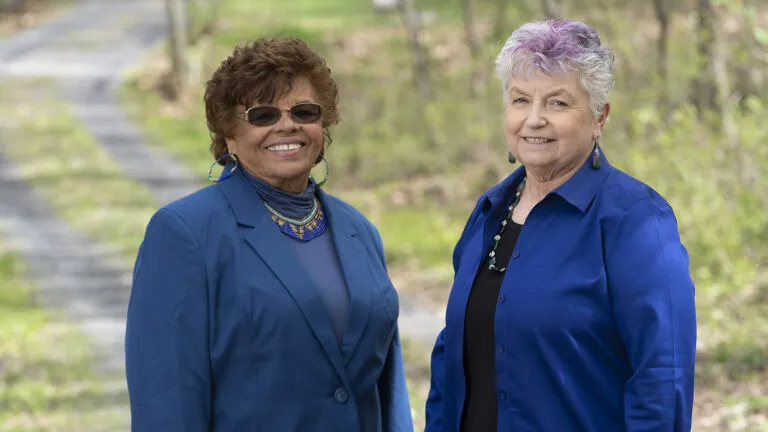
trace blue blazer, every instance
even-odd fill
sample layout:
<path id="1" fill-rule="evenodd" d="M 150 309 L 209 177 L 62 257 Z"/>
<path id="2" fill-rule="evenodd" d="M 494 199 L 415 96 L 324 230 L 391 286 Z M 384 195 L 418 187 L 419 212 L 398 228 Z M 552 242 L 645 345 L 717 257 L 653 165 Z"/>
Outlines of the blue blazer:
<path id="1" fill-rule="evenodd" d="M 570 179 L 534 206 L 523 227 L 504 276 L 496 306 L 494 332 L 499 431 L 538 432 L 688 432 L 691 428 L 696 337 L 694 286 L 690 277 L 688 254 L 681 243 L 673 211 L 664 199 L 649 187 L 614 168 L 604 159 L 601 169 L 593 169 L 589 161 Z M 454 251 L 455 280 L 447 303 L 446 326 L 439 336 L 432 355 L 432 383 L 426 407 L 427 432 L 459 432 L 466 391 L 463 362 L 465 309 L 479 265 L 484 265 L 493 238 L 524 172 L 522 167 L 480 198 Z"/>
<path id="2" fill-rule="evenodd" d="M 159 210 L 150 220 L 136 261 L 126 329 L 126 363 L 133 432 L 229 432 L 252 431 L 283 432 L 339 431 L 388 432 L 413 431 L 397 326 L 398 298 L 386 271 L 382 242 L 376 230 L 360 213 L 335 197 L 319 192 L 350 295 L 350 311 L 342 344 L 338 343 L 319 293 L 286 242 L 290 240 L 278 230 L 258 195 L 240 171 L 227 180 L 202 189 Z"/>

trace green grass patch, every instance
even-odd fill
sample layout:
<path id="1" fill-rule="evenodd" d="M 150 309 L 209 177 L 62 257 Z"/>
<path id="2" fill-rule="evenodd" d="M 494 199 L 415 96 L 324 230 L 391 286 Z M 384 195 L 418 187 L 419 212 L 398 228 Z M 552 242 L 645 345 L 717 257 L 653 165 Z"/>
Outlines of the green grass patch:
<path id="1" fill-rule="evenodd" d="M 113 431 L 124 425 L 128 414 L 122 395 L 111 391 L 108 378 L 92 373 L 93 359 L 81 330 L 36 306 L 33 301 L 34 287 L 24 279 L 25 268 L 20 260 L 8 252 L 0 240 L 0 278 L 3 282 L 0 292 L 0 401 L 0 430 L 5 432 L 56 431 Z"/>
<path id="2" fill-rule="evenodd" d="M 378 229 L 387 246 L 386 253 L 388 262 L 390 266 L 411 265 L 421 265 L 427 267 L 433 267 L 451 265 L 451 252 L 464 226 L 464 221 L 450 216 L 436 206 L 429 205 L 421 208 L 417 207 L 388 207 L 376 213 L 368 215 L 371 221 Z"/>

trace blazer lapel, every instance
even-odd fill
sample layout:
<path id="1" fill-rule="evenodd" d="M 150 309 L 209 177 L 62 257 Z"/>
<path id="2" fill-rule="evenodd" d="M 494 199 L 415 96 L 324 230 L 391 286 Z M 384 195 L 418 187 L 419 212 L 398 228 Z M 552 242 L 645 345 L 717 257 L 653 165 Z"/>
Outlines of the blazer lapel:
<path id="1" fill-rule="evenodd" d="M 292 297 L 302 312 L 314 334 L 321 344 L 326 354 L 341 377 L 346 377 L 337 341 L 330 324 L 330 318 L 317 290 L 309 276 L 302 267 L 281 232 L 268 213 L 260 197 L 252 188 L 243 174 L 238 171 L 235 175 L 219 184 L 229 201 L 240 224 L 253 227 L 245 236 L 246 241 L 269 267 Z"/>
<path id="2" fill-rule="evenodd" d="M 328 218 L 329 228 L 339 259 L 344 277 L 348 287 L 350 298 L 350 304 L 349 315 L 342 342 L 342 354 L 346 363 L 350 360 L 362 336 L 369 317 L 371 305 L 371 291 L 377 288 L 377 280 L 373 274 L 370 260 L 374 259 L 363 245 L 361 236 L 354 227 L 356 222 L 346 210 L 332 199 L 328 199 L 322 191 L 320 197 Z"/>

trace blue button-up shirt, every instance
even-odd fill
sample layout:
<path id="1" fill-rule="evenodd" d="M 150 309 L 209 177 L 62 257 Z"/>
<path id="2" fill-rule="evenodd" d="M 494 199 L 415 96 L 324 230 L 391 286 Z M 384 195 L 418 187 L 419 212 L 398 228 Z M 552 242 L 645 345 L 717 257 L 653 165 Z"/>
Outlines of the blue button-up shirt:
<path id="1" fill-rule="evenodd" d="M 498 401 L 498 430 L 520 432 L 683 432 L 691 429 L 696 335 L 694 292 L 687 253 L 680 240 L 675 217 L 668 203 L 648 186 L 613 167 L 604 159 L 601 169 L 594 169 L 588 161 L 576 174 L 534 207 L 524 224 L 502 284 L 495 315 L 495 371 Z M 525 168 L 520 168 L 480 198 L 452 255 L 456 275 L 446 310 L 446 325 L 437 340 L 432 357 L 432 383 L 426 407 L 427 432 L 458 431 L 466 394 L 463 360 L 463 341 L 466 304 L 477 270 L 484 263 L 490 243 Z"/>

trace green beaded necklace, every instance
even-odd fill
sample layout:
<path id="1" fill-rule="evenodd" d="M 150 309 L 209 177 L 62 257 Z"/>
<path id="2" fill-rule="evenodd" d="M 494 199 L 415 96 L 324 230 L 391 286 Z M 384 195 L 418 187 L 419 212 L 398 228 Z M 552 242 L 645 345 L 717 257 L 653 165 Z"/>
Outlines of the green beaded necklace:
<path id="1" fill-rule="evenodd" d="M 297 219 L 290 218 L 281 214 L 275 209 L 269 205 L 265 201 L 264 205 L 272 215 L 279 219 L 284 221 L 298 226 L 302 226 L 306 225 L 315 218 L 318 212 L 319 208 L 319 203 L 316 197 L 313 200 L 313 206 L 308 216 L 301 220 Z"/>
<path id="2" fill-rule="evenodd" d="M 488 270 L 498 273 L 504 273 L 507 267 L 499 268 L 496 265 L 496 252 L 498 248 L 501 237 L 505 230 L 508 224 L 512 219 L 514 210 L 519 203 L 521 194 L 526 182 L 526 177 L 523 177 L 516 191 L 516 193 L 512 203 L 508 208 L 509 211 L 507 216 L 502 220 L 500 228 L 498 232 L 493 239 L 493 244 L 491 250 L 488 255 Z"/>

